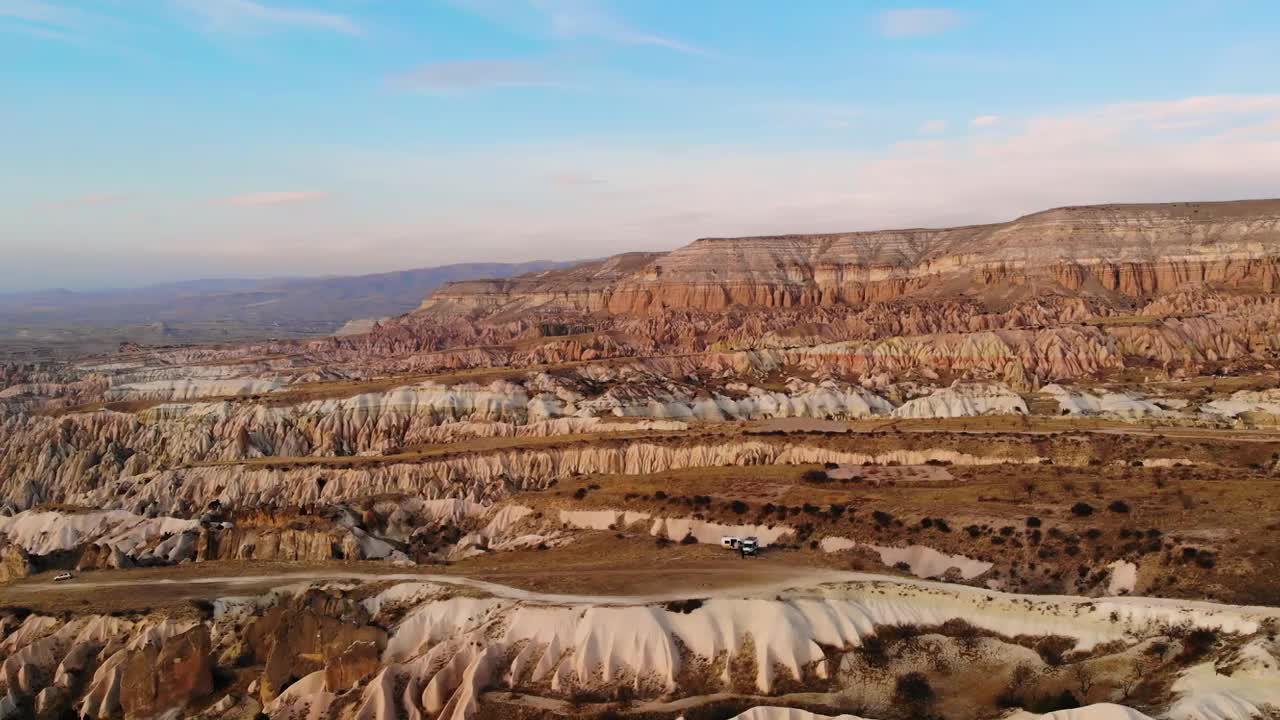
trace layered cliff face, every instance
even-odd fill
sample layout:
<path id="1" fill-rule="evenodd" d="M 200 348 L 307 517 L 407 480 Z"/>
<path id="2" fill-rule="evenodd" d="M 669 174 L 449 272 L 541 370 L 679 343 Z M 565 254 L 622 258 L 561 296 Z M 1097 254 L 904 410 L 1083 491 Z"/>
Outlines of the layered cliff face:
<path id="1" fill-rule="evenodd" d="M 616 284 L 660 257 L 660 253 L 633 252 L 612 256 L 602 260 L 583 263 L 567 269 L 529 274 L 512 279 L 467 281 L 450 283 L 424 301 L 420 309 L 438 313 L 481 311 L 516 311 L 567 308 L 589 311 L 603 310 L 607 299 Z"/>
<path id="2" fill-rule="evenodd" d="M 678 250 L 656 257 L 619 256 L 605 263 L 609 273 L 592 272 L 590 282 L 584 282 L 588 267 L 481 285 L 454 284 L 437 293 L 423 308 L 469 308 L 483 311 L 528 309 L 643 313 L 669 308 L 716 310 L 741 305 L 772 307 L 858 305 L 906 296 L 958 292 L 982 297 L 1004 295 L 1013 286 L 1034 293 L 1058 290 L 1142 299 L 1205 283 L 1270 291 L 1280 285 L 1280 200 L 1217 203 L 1187 203 L 1059 208 L 1000 224 L 933 230 L 921 229 L 817 235 L 702 239 Z"/>

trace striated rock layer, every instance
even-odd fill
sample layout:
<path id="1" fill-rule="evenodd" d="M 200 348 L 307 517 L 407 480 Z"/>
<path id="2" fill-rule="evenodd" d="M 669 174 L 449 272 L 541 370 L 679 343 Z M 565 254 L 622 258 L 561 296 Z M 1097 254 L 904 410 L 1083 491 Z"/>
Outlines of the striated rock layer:
<path id="1" fill-rule="evenodd" d="M 568 273 L 553 271 L 499 283 L 450 285 L 437 292 L 422 308 L 502 310 L 550 309 L 634 313 L 673 308 L 716 310 L 738 305 L 778 307 L 868 303 L 964 285 L 964 292 L 975 294 L 1043 284 L 1071 292 L 1083 291 L 1139 298 L 1167 293 L 1190 284 L 1214 283 L 1272 291 L 1280 286 L 1280 200 L 1069 207 L 1029 215 L 1007 223 L 944 229 L 912 229 L 834 234 L 704 239 L 644 262 L 646 256 L 631 254 Z"/>

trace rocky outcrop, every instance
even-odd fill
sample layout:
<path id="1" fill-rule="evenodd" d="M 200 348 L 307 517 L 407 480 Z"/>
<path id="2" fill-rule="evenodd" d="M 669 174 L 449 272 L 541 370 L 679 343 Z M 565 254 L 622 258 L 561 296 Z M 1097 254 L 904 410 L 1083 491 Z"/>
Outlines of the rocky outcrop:
<path id="1" fill-rule="evenodd" d="M 190 630 L 157 643 L 148 643 L 140 648 L 125 651 L 126 655 L 120 666 L 119 705 L 126 720 L 140 720 L 178 714 L 194 701 L 207 696 L 213 688 L 211 649 L 209 631 L 204 625 L 197 625 Z"/>
<path id="2" fill-rule="evenodd" d="M 575 474 L 642 475 L 696 467 L 724 467 L 765 464 L 807 464 L 816 463 L 917 465 L 933 461 L 963 464 L 1038 463 L 1043 459 L 1030 447 L 992 447 L 990 454 L 978 455 L 935 446 L 870 453 L 827 446 L 755 440 L 686 444 L 675 441 L 664 443 L 647 441 L 604 443 L 548 449 L 518 449 L 471 453 L 446 458 L 327 467 L 319 463 L 274 467 L 259 465 L 225 465 L 191 468 L 132 476 L 100 488 L 62 496 L 66 502 L 91 506 L 105 504 L 169 514 L 181 514 L 184 508 L 200 507 L 216 497 L 229 507 L 302 507 L 381 495 L 403 495 L 422 498 L 460 498 L 476 502 L 491 502 L 505 498 L 512 489 L 542 489 L 555 480 Z"/>
<path id="3" fill-rule="evenodd" d="M 489 311 L 538 310 L 639 313 L 673 307 L 715 311 L 734 306 L 792 307 L 871 303 L 950 286 L 974 294 L 1045 284 L 1071 292 L 1109 292 L 1128 297 L 1149 297 L 1208 282 L 1269 292 L 1280 286 L 1280 200 L 1220 203 L 1178 203 L 1162 205 L 1117 205 L 1059 208 L 1000 224 L 933 230 L 919 229 L 819 235 L 705 239 L 643 263 L 630 274 L 610 273 L 605 282 L 586 281 L 596 267 L 546 273 L 531 281 L 449 286 L 423 305 L 427 310 L 447 305 Z M 620 256 L 597 265 L 623 267 L 639 259 Z"/>
<path id="4" fill-rule="evenodd" d="M 6 539 L 0 539 L 0 583 L 28 576 L 33 569 L 28 552 L 18 544 L 11 542 Z"/>
<path id="5" fill-rule="evenodd" d="M 307 591 L 270 608 L 246 627 L 242 654 L 236 662 L 265 664 L 257 686 L 264 704 L 275 700 L 288 685 L 316 671 L 335 683 L 331 687 L 340 691 L 371 674 L 387 641 L 385 630 L 369 624 L 369 617 L 361 605 L 317 591 Z"/>

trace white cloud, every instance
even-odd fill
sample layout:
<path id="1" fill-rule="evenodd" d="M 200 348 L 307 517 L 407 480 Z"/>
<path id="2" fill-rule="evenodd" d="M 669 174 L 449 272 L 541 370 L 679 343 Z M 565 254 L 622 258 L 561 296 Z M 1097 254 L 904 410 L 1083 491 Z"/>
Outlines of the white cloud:
<path id="1" fill-rule="evenodd" d="M 884 11 L 878 16 L 877 23 L 880 33 L 885 36 L 893 38 L 939 34 L 955 28 L 962 24 L 964 19 L 961 14 L 953 10 L 941 8 L 915 8 Z"/>
<path id="2" fill-rule="evenodd" d="M 937 119 L 927 121 L 920 126 L 919 131 L 922 134 L 938 134 L 944 132 L 947 128 L 947 123 L 945 120 Z"/>
<path id="3" fill-rule="evenodd" d="M 527 242 L 532 256 L 583 257 L 628 250 L 676 247 L 700 236 L 817 232 L 999 221 L 1055 206 L 1094 203 L 1224 199 L 1273 195 L 1280 184 L 1280 136 L 1259 134 L 1280 120 L 1280 108 L 1257 114 L 1280 98 L 1244 98 L 1096 106 L 1065 114 L 1002 119 L 998 132 L 914 140 L 873 152 L 829 149 L 787 150 L 728 145 L 645 147 L 581 142 L 551 145 L 517 144 L 482 151 L 428 152 L 370 156 L 362 173 L 418 185 L 414 197 L 449 192 L 447 218 L 443 199 L 427 224 L 402 215 L 398 232 L 405 237 L 467 237 L 465 248 L 450 244 L 451 260 L 498 258 Z M 591 203 L 583 204 L 578 190 L 545 180 L 564 168 L 610 168 L 609 184 L 593 189 Z M 1149 132 L 1150 121 L 1173 116 L 1202 119 L 1208 132 L 1195 138 Z M 448 183 L 414 175 L 429 156 L 433 177 L 448 178 Z M 506 211 L 499 216 L 483 211 L 501 197 Z"/>
<path id="4" fill-rule="evenodd" d="M 426 63 L 411 71 L 392 77 L 389 82 L 395 88 L 407 90 L 417 89 L 441 91 L 453 91 L 485 88 L 550 86 L 557 85 L 543 65 L 535 61 L 516 59 L 488 59 Z"/>
<path id="5" fill-rule="evenodd" d="M 198 17 L 212 30 L 230 32 L 260 32 L 289 29 L 303 29 L 324 31 L 350 35 L 362 35 L 362 28 L 347 15 L 300 7 L 286 7 L 271 5 L 250 0 L 175 0 L 178 5 Z"/>
<path id="6" fill-rule="evenodd" d="M 971 126 L 975 128 L 984 128 L 991 127 L 999 123 L 1001 117 L 994 115 L 982 115 L 976 117 L 971 120 Z"/>
<path id="7" fill-rule="evenodd" d="M 34 249 L 18 260 L 32 267 L 51 267 L 84 233 L 67 233 L 66 226 L 90 229 L 123 265 L 172 247 L 175 232 L 191 239 L 187 255 L 148 265 L 154 273 L 209 271 L 198 259 L 216 252 L 220 274 L 242 274 L 278 264 L 300 274 L 349 273 L 482 260 L 593 257 L 630 250 L 675 248 L 698 237 L 837 231 L 1001 221 L 1055 206 L 1098 203 L 1225 199 L 1276 196 L 1280 178 L 1280 95 L 1210 97 L 1081 107 L 1075 111 L 1027 117 L 1007 116 L 989 132 L 921 137 L 875 151 L 806 146 L 789 150 L 768 144 L 679 145 L 605 142 L 587 137 L 559 143 L 514 142 L 487 146 L 437 144 L 370 148 L 327 148 L 310 154 L 300 170 L 343 189 L 343 203 L 318 203 L 305 213 L 236 210 L 226 205 L 261 207 L 311 193 L 259 193 L 199 208 L 193 221 L 191 209 L 150 213 L 145 228 L 113 214 L 50 213 L 26 234 Z M 1152 132 L 1153 123 L 1197 122 L 1194 132 Z M 599 173 L 608 183 L 584 185 Z"/>
<path id="8" fill-rule="evenodd" d="M 223 198 L 218 202 L 222 204 L 243 207 L 253 207 L 272 206 L 295 203 L 315 201 L 328 197 L 328 193 L 312 191 L 276 191 L 272 192 L 260 192 L 243 194 Z"/>

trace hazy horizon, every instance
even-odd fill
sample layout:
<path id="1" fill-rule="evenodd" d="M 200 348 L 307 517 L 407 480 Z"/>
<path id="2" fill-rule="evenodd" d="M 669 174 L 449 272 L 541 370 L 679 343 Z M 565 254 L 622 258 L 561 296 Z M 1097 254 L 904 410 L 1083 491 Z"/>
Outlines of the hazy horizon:
<path id="1" fill-rule="evenodd" d="M 1263 2 L 1082 3 L 1063 6 L 975 0 L 932 4 L 813 2 L 778 11 L 774 3 L 715 0 L 697 4 L 592 0 L 446 0 L 420 3 L 337 0 L 157 0 L 147 3 L 0 0 L 0 97 L 19 112 L 0 113 L 8 171 L 0 180 L 0 292 L 124 288 L 195 279 L 356 275 L 462 263 L 599 257 L 629 250 L 671 250 L 697 238 L 996 222 L 1060 205 L 1254 198 L 1280 195 L 1280 96 L 1273 75 L 1280 62 L 1280 6 Z"/>

